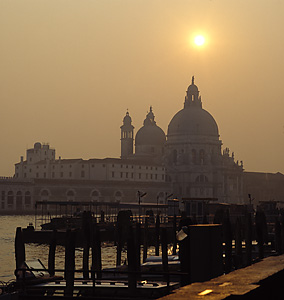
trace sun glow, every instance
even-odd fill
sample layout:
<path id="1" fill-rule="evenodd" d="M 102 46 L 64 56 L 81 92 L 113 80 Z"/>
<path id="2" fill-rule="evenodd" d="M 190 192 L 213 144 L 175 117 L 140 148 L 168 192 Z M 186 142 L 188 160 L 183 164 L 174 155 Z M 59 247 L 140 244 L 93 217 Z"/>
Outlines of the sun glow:
<path id="1" fill-rule="evenodd" d="M 204 36 L 200 35 L 198 35 L 194 38 L 194 42 L 197 46 L 201 46 L 204 45 L 205 41 L 205 40 Z"/>

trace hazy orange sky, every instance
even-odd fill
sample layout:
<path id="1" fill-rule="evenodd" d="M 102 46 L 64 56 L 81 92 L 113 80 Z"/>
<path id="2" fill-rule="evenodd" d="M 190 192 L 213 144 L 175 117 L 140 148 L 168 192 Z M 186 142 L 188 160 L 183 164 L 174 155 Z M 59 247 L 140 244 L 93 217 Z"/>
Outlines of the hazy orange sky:
<path id="1" fill-rule="evenodd" d="M 166 133 L 168 124 L 175 113 L 183 107 L 185 93 L 193 74 L 202 97 L 203 107 L 213 115 L 218 125 L 223 146 L 235 152 L 235 160 L 243 160 L 245 171 L 284 172 L 284 82 L 284 0 L 240 0 L 236 1 L 220 0 L 170 0 L 81 0 L 0 0 L 0 77 L 1 121 L 0 175 L 7 176 L 14 174 L 14 165 L 36 141 L 47 142 L 62 158 L 99 158 L 120 156 L 120 125 L 128 107 L 136 132 L 141 126 L 151 104 L 158 124 Z M 193 39 L 196 34 L 204 34 L 207 43 L 201 48 L 194 46 Z"/>

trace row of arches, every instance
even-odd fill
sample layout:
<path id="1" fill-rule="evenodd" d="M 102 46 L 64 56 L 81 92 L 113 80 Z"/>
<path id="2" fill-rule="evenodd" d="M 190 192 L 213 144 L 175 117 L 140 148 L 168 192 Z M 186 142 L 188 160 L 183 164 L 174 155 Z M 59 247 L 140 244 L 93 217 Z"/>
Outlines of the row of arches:
<path id="1" fill-rule="evenodd" d="M 41 201 L 47 201 L 51 199 L 52 193 L 47 189 L 43 189 L 40 193 L 40 197 Z M 90 201 L 98 201 L 102 200 L 102 196 L 100 192 L 97 190 L 92 190 L 90 194 Z M 74 189 L 70 189 L 66 191 L 66 200 L 69 201 L 75 201 L 77 193 Z M 119 201 L 123 200 L 124 194 L 121 190 L 118 190 L 113 193 L 113 198 L 115 201 Z M 164 192 L 160 192 L 157 194 L 157 198 L 156 200 L 160 202 L 158 203 L 164 203 L 166 194 Z"/>
<path id="2" fill-rule="evenodd" d="M 205 150 L 203 149 L 198 150 L 194 149 L 191 150 L 191 155 L 190 160 L 192 164 L 204 164 L 205 162 L 206 155 L 205 154 Z M 178 149 L 174 149 L 172 153 L 173 157 L 173 163 L 177 163 L 179 159 L 179 155 L 184 155 L 184 151 L 182 148 L 178 154 Z"/>
<path id="3" fill-rule="evenodd" d="M 7 198 L 6 202 L 7 204 L 7 208 L 12 208 L 21 209 L 25 208 L 23 207 L 30 208 L 32 204 L 32 199 L 31 192 L 29 191 L 24 192 L 20 191 L 15 192 L 10 190 L 10 191 L 7 192 Z"/>

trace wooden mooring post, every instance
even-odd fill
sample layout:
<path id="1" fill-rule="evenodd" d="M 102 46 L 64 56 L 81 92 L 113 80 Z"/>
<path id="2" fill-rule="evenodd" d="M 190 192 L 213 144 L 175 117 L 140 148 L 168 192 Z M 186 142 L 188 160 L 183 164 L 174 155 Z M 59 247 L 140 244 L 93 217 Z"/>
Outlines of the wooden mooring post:
<path id="1" fill-rule="evenodd" d="M 245 260 L 246 266 L 248 266 L 252 264 L 252 223 L 251 214 L 249 213 L 247 213 L 245 217 L 245 246 L 246 262 Z"/>
<path id="2" fill-rule="evenodd" d="M 55 274 L 55 258 L 56 254 L 57 236 L 57 230 L 53 230 L 52 236 L 50 242 L 49 248 L 48 263 L 48 268 L 50 276 L 54 276 Z"/>
<path id="3" fill-rule="evenodd" d="M 127 251 L 128 269 L 129 273 L 128 274 L 128 287 L 132 292 L 136 289 L 137 279 L 136 270 L 137 272 L 136 266 L 137 268 L 137 262 L 136 255 L 137 253 L 135 245 L 135 240 L 132 226 L 130 226 L 129 231 L 129 236 L 127 242 Z"/>
<path id="4" fill-rule="evenodd" d="M 66 236 L 65 257 L 65 268 L 64 277 L 66 281 L 66 287 L 64 291 L 64 296 L 68 297 L 72 297 L 73 295 L 74 285 L 75 265 L 75 248 L 76 236 L 76 232 L 72 231 L 69 228 L 66 232 Z"/>
<path id="5" fill-rule="evenodd" d="M 225 245 L 225 264 L 224 269 L 225 273 L 227 273 L 231 272 L 232 268 L 232 232 L 230 219 L 229 214 L 227 211 L 225 218 L 224 216 L 223 225 L 223 238 Z"/>
<path id="6" fill-rule="evenodd" d="M 147 217 L 145 218 L 144 229 L 144 235 L 143 239 L 144 237 L 143 246 L 143 263 L 145 262 L 147 258 L 148 244 L 148 239 L 149 235 L 148 230 L 148 226 L 149 218 Z"/>
<path id="7" fill-rule="evenodd" d="M 25 245 L 24 243 L 22 229 L 21 227 L 17 227 L 16 231 L 15 242 L 15 252 L 16 268 L 22 268 L 24 263 L 26 259 L 25 249 Z"/>
<path id="8" fill-rule="evenodd" d="M 91 212 L 87 212 L 85 211 L 83 213 L 82 220 L 82 224 L 83 244 L 83 278 L 85 279 L 89 279 L 89 261 L 90 243 L 91 233 L 92 219 Z"/>
<path id="9" fill-rule="evenodd" d="M 240 268 L 242 265 L 242 224 L 241 219 L 239 216 L 236 220 L 235 229 L 235 261 L 234 259 L 236 269 Z"/>
<path id="10" fill-rule="evenodd" d="M 160 216 L 158 215 L 156 216 L 155 231 L 155 255 L 158 256 L 159 256 L 159 252 L 160 240 Z"/>

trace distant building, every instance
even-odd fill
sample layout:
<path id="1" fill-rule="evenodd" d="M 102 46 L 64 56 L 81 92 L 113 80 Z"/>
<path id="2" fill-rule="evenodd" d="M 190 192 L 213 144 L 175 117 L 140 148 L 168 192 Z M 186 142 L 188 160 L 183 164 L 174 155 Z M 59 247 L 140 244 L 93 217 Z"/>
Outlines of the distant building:
<path id="1" fill-rule="evenodd" d="M 168 178 L 172 185 L 172 192 L 180 198 L 184 197 L 199 198 L 217 198 L 219 202 L 232 203 L 242 203 L 243 199 L 243 164 L 234 161 L 234 153 L 230 154 L 228 147 L 222 152 L 221 147 L 222 143 L 219 137 L 219 133 L 217 124 L 212 115 L 202 108 L 202 103 L 198 88 L 194 83 L 194 77 L 192 77 L 192 82 L 187 90 L 184 103 L 184 108 L 175 114 L 168 126 L 168 130 L 167 139 L 165 147 L 165 162 Z"/>
<path id="2" fill-rule="evenodd" d="M 121 153 L 120 158 L 88 159 L 89 160 L 56 158 L 55 149 L 50 148 L 48 144 L 35 143 L 33 148 L 27 150 L 26 159 L 22 156 L 19 162 L 15 164 L 15 174 L 13 178 L 2 178 L 0 182 L 1 208 L 2 212 L 9 211 L 31 210 L 35 201 L 40 200 L 75 201 L 108 201 L 137 202 L 137 191 L 148 192 L 143 201 L 155 203 L 166 203 L 168 196 L 172 194 L 174 198 L 194 200 L 203 199 L 216 199 L 220 202 L 237 204 L 248 203 L 247 192 L 261 198 L 274 198 L 269 193 L 270 185 L 263 185 L 264 192 L 258 192 L 258 181 L 263 182 L 263 176 L 257 175 L 251 176 L 243 171 L 243 162 L 235 162 L 234 153 L 230 153 L 228 148 L 222 150 L 222 143 L 220 139 L 218 126 L 212 115 L 203 108 L 199 91 L 193 80 L 187 89 L 183 108 L 174 115 L 168 126 L 167 134 L 157 125 L 152 107 L 147 114 L 142 126 L 135 135 L 131 117 L 128 111 L 124 117 L 121 128 Z"/>

